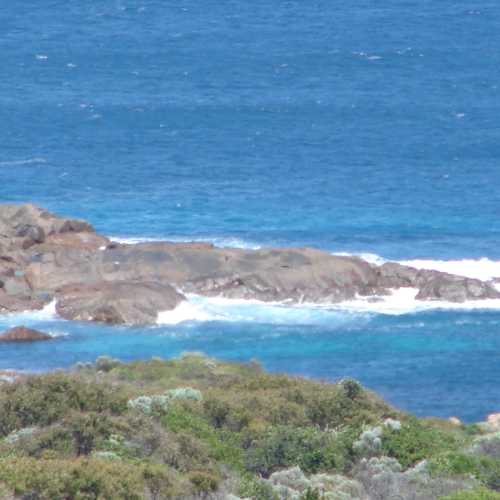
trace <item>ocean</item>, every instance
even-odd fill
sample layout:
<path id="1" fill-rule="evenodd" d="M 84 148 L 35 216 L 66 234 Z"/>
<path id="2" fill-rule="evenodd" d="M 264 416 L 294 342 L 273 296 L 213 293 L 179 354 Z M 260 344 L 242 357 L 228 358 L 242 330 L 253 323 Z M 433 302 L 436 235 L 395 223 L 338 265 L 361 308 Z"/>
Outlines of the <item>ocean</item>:
<path id="1" fill-rule="evenodd" d="M 312 246 L 336 253 L 361 255 L 375 263 L 390 259 L 486 279 L 500 276 L 500 31 L 500 12 L 494 2 L 394 2 L 282 1 L 278 2 L 121 0 L 87 1 L 30 0 L 9 3 L 2 7 L 0 94 L 0 202 L 32 202 L 61 214 L 88 219 L 99 232 L 127 242 L 155 239 L 210 241 L 225 247 Z M 0 318 L 0 329 L 22 323 L 52 332 L 58 339 L 46 344 L 0 346 L 0 367 L 34 371 L 62 368 L 106 354 L 125 360 L 177 355 L 189 349 L 240 362 L 256 358 L 268 369 L 328 380 L 353 376 L 394 404 L 417 415 L 454 416 L 473 422 L 500 408 L 500 307 L 495 303 L 458 307 L 444 304 L 422 307 L 403 294 L 379 305 L 356 303 L 333 308 L 294 307 L 193 298 L 187 308 L 149 328 L 111 327 L 58 320 L 50 307 L 40 312 Z"/>

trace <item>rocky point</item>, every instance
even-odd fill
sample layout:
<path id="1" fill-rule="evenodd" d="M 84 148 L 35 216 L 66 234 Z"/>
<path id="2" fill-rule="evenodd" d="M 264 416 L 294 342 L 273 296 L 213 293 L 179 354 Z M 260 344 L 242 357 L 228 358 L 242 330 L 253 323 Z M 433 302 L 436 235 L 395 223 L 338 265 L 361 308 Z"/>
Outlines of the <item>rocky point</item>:
<path id="1" fill-rule="evenodd" d="M 416 299 L 424 301 L 440 300 L 455 302 L 500 298 L 500 293 L 491 283 L 436 271 L 422 270 L 389 262 L 378 267 L 357 257 L 337 256 L 312 248 L 276 248 L 253 250 L 215 247 L 207 243 L 152 242 L 133 244 L 120 244 L 96 233 L 92 226 L 84 221 L 58 216 L 33 205 L 0 205 L 0 314 L 40 308 L 55 299 L 57 312 L 64 318 L 112 323 L 153 324 L 159 312 L 173 309 L 184 299 L 184 293 L 266 301 L 278 301 L 322 303 L 337 303 L 360 296 L 378 296 L 390 294 L 393 288 L 409 287 L 417 289 Z"/>

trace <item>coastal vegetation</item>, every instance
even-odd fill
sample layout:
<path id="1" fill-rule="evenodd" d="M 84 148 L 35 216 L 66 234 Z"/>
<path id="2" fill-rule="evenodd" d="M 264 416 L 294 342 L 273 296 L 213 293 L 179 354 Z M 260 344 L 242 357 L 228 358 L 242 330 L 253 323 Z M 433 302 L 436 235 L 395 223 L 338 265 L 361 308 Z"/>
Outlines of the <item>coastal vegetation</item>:
<path id="1" fill-rule="evenodd" d="M 162 499 L 166 498 L 221 499 L 250 498 L 260 500 L 296 499 L 300 500 L 393 499 L 500 500 L 500 434 L 486 425 L 468 425 L 436 419 L 420 419 L 397 410 L 353 380 L 347 379 L 331 384 L 265 372 L 257 362 L 243 364 L 225 363 L 197 353 L 188 353 L 177 359 L 127 363 L 102 356 L 94 364 L 79 364 L 72 371 L 20 377 L 0 385 L 0 498 L 33 500 L 82 499 Z"/>

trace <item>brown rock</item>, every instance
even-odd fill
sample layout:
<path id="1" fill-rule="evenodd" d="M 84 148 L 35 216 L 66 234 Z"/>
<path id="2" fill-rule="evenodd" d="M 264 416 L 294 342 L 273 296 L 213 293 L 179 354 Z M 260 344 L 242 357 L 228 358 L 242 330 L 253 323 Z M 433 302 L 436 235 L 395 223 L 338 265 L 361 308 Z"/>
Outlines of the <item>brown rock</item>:
<path id="1" fill-rule="evenodd" d="M 434 272 L 429 278 L 420 285 L 420 290 L 416 297 L 417 300 L 441 300 L 460 303 L 469 300 L 491 299 L 500 298 L 500 294 L 491 284 L 475 279 L 460 277 L 443 273 L 438 273 Z"/>
<path id="2" fill-rule="evenodd" d="M 21 327 L 16 327 L 6 331 L 0 337 L 0 342 L 28 342 L 42 340 L 49 340 L 53 338 L 49 335 L 39 331 L 20 326 Z"/>
<path id="3" fill-rule="evenodd" d="M 337 256 L 310 248 L 269 249 L 252 250 L 229 248 L 217 248 L 208 243 L 151 242 L 128 245 L 117 243 L 95 233 L 87 222 L 57 216 L 32 205 L 0 205 L 0 313 L 40 308 L 57 293 L 60 300 L 59 310 L 62 315 L 69 318 L 113 322 L 138 323 L 155 322 L 157 311 L 172 309 L 183 298 L 172 287 L 207 296 L 292 302 L 337 303 L 360 296 L 373 297 L 387 295 L 392 288 L 410 287 L 418 290 L 417 300 L 441 300 L 455 302 L 500 298 L 500 292 L 490 283 L 430 270 L 420 270 L 392 262 L 377 267 L 357 257 Z"/>
<path id="4" fill-rule="evenodd" d="M 2 289 L 0 289 L 0 313 L 6 313 L 19 312 L 31 310 L 37 310 L 41 309 L 49 302 L 51 297 L 47 296 L 43 298 L 39 296 L 25 297 L 10 296 Z"/>
<path id="5" fill-rule="evenodd" d="M 172 286 L 149 282 L 102 282 L 91 285 L 68 285 L 57 292 L 57 300 L 56 310 L 59 315 L 67 319 L 86 321 L 96 321 L 114 324 L 151 324 L 155 323 L 159 312 L 174 309 L 185 297 L 179 294 Z"/>
<path id="6" fill-rule="evenodd" d="M 107 238 L 96 234 L 92 232 L 63 232 L 65 233 L 53 234 L 46 238 L 45 243 L 46 246 L 64 247 L 70 247 L 88 250 L 98 250 L 107 247 L 111 241 Z"/>

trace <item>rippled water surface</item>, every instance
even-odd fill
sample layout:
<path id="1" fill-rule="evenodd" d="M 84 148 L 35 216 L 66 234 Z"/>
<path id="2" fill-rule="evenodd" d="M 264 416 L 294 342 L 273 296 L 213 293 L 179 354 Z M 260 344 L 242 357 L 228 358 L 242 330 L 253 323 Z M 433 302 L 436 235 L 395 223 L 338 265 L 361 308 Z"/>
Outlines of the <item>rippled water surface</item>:
<path id="1" fill-rule="evenodd" d="M 103 233 L 128 238 L 207 239 L 226 246 L 311 245 L 335 252 L 367 253 L 398 260 L 424 260 L 418 265 L 452 266 L 453 271 L 489 278 L 500 275 L 499 67 L 500 15 L 496 4 L 488 0 L 473 3 L 425 0 L 416 5 L 390 0 L 385 3 L 324 1 L 296 2 L 105 0 L 98 2 L 31 0 L 4 5 L 0 33 L 2 68 L 0 75 L 0 202 L 35 202 L 55 211 L 88 219 Z M 141 330 L 69 323 L 36 316 L 2 319 L 0 326 L 24 322 L 65 334 L 49 344 L 0 347 L 0 366 L 34 370 L 65 366 L 106 353 L 126 359 L 175 354 L 193 348 L 231 359 L 260 358 L 268 368 L 330 379 L 353 375 L 397 404 L 420 414 L 458 415 L 468 419 L 482 418 L 486 412 L 500 410 L 500 312 L 475 310 L 391 311 L 284 311 L 248 305 L 241 310 L 230 309 L 221 317 Z"/>

